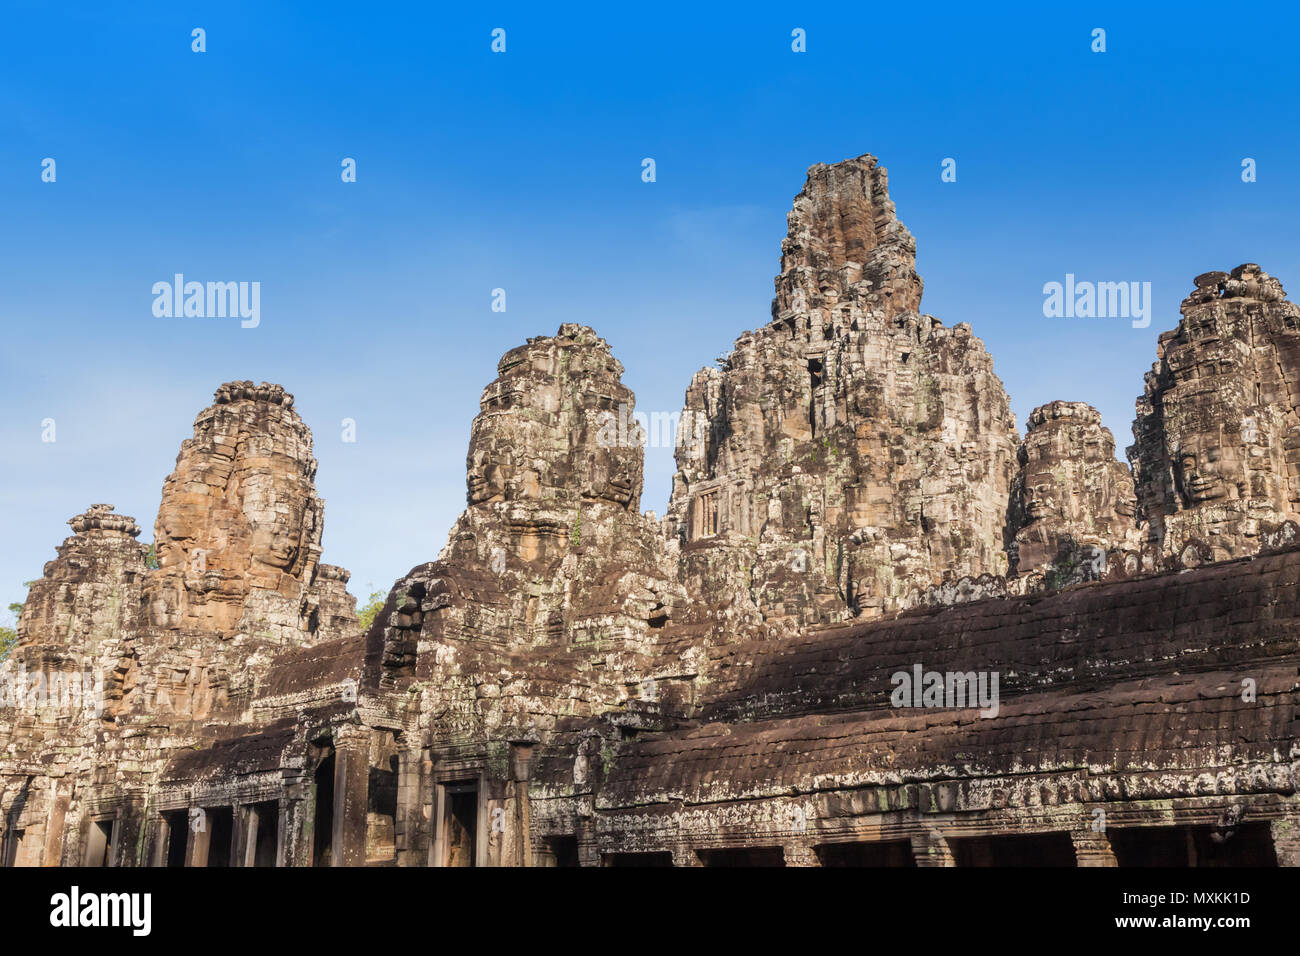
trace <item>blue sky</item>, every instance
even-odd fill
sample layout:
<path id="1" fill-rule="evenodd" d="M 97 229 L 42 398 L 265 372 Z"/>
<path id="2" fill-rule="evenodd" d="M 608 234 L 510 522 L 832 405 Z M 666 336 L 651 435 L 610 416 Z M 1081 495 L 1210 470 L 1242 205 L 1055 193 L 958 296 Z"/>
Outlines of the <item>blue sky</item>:
<path id="1" fill-rule="evenodd" d="M 592 325 L 610 342 L 643 411 L 677 411 L 691 374 L 767 319 L 787 211 L 809 165 L 872 152 L 887 166 L 900 217 L 917 238 L 926 310 L 949 324 L 968 321 L 990 349 L 1021 424 L 1031 407 L 1059 397 L 1098 406 L 1123 453 L 1143 375 L 1195 274 L 1251 261 L 1300 288 L 1300 179 L 1295 17 L 1285 6 L 1250 5 L 1240 17 L 1208 3 L 1142 12 L 1120 5 L 1009 6 L 948 13 L 942 4 L 746 4 L 737 12 L 663 3 L 549 11 L 530 5 L 443 9 L 429 4 L 65 4 L 7 3 L 0 15 L 0 445 L 5 451 L 0 494 L 0 604 L 18 599 L 68 532 L 64 522 L 93 502 L 110 501 L 139 520 L 149 541 L 163 480 L 217 384 L 237 378 L 284 383 L 314 433 L 326 513 L 325 560 L 353 569 L 353 592 L 363 596 L 438 553 L 463 502 L 467 429 L 502 351 L 571 320 Z M 193 279 L 261 282 L 261 326 L 249 330 L 230 319 L 154 318 L 151 286 L 179 271 Z M 1042 286 L 1068 274 L 1099 281 L 1151 281 L 1155 316 L 1146 330 L 1121 319 L 1045 319 Z M 671 451 L 649 449 L 643 508 L 663 512 L 670 485 Z M 356 158 L 357 183 L 340 182 L 342 158 Z M 957 159 L 957 183 L 940 182 L 943 158 Z M 207 52 L 191 52 L 192 28 L 206 29 Z M 807 31 L 807 53 L 790 51 L 793 28 Z M 656 159 L 657 182 L 641 182 L 642 158 Z M 357 442 L 341 441 L 341 419 L 357 420 Z M 1257 182 L 1241 182 L 1242 158 L 1257 161 Z M 495 27 L 506 29 L 506 53 L 490 52 Z M 507 289 L 507 312 L 490 311 L 496 287 Z M 41 182 L 43 158 L 56 159 L 56 182 Z M 56 419 L 57 442 L 41 442 L 44 418 Z M 1106 29 L 1106 53 L 1090 51 L 1095 27 Z"/>

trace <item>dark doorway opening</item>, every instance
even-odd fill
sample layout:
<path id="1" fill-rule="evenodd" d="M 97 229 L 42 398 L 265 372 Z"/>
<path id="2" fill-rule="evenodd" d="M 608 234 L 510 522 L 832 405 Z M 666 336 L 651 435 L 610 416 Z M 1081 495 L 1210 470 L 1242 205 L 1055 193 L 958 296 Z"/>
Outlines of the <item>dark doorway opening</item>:
<path id="1" fill-rule="evenodd" d="M 277 863 L 278 835 L 278 824 L 279 820 L 278 805 L 272 801 L 252 805 L 251 815 L 255 829 L 255 836 L 253 862 L 253 867 L 275 867 Z"/>
<path id="2" fill-rule="evenodd" d="M 6 830 L 0 843 L 0 867 L 9 868 L 15 865 L 18 850 L 25 833 L 24 829 L 16 829 L 11 827 Z"/>
<path id="3" fill-rule="evenodd" d="M 188 819 L 186 810 L 177 810 L 162 814 L 165 826 L 166 852 L 165 867 L 184 867 L 186 863 L 187 844 L 189 830 L 187 821 Z"/>
<path id="4" fill-rule="evenodd" d="M 702 850 L 697 853 L 705 867 L 785 867 L 784 852 L 781 847 L 762 847 L 760 848 L 741 848 Z"/>
<path id="5" fill-rule="evenodd" d="M 960 867 L 1076 867 L 1077 861 L 1072 839 L 1065 831 L 1039 834 L 1021 834 L 953 839 L 949 841 L 956 865 Z"/>
<path id="6" fill-rule="evenodd" d="M 444 784 L 445 811 L 444 828 L 445 852 L 445 865 L 451 867 L 475 867 L 476 856 L 478 821 L 478 788 L 475 782 Z"/>
<path id="7" fill-rule="evenodd" d="M 205 809 L 206 822 L 209 837 L 206 866 L 212 868 L 226 868 L 231 866 L 231 861 L 233 842 L 233 807 L 226 806 Z"/>
<path id="8" fill-rule="evenodd" d="M 328 757 L 321 761 L 314 774 L 314 791 L 313 866 L 332 866 L 332 854 L 334 799 L 335 757 L 332 750 Z"/>
<path id="9" fill-rule="evenodd" d="M 644 853 L 612 853 L 604 855 L 603 860 L 605 866 L 616 867 L 673 867 L 672 856 L 671 852 L 646 852 Z"/>
<path id="10" fill-rule="evenodd" d="M 810 380 L 809 421 L 812 437 L 816 437 L 816 393 L 823 381 L 823 361 L 819 358 L 808 359 L 807 366 Z"/>
<path id="11" fill-rule="evenodd" d="M 367 862 L 386 862 L 396 860 L 396 826 L 398 787 L 398 756 L 392 755 L 386 759 L 387 768 L 371 766 L 369 770 L 366 856 Z"/>
<path id="12" fill-rule="evenodd" d="M 557 836 L 545 838 L 534 856 L 534 865 L 538 867 L 576 867 L 580 865 L 579 860 L 577 838 L 572 836 Z"/>
<path id="13" fill-rule="evenodd" d="M 916 867 L 916 862 L 909 840 L 895 841 L 865 842 L 827 844 L 816 848 L 817 857 L 823 867 Z"/>
<path id="14" fill-rule="evenodd" d="M 1120 867 L 1267 867 L 1278 866 L 1269 823 L 1263 821 L 1239 825 L 1231 831 L 1211 826 L 1186 826 L 1113 829 L 1109 831 L 1111 846 Z"/>
<path id="15" fill-rule="evenodd" d="M 86 865 L 90 867 L 106 867 L 112 864 L 114 820 L 107 820 L 93 821 L 89 833 L 89 839 Z"/>

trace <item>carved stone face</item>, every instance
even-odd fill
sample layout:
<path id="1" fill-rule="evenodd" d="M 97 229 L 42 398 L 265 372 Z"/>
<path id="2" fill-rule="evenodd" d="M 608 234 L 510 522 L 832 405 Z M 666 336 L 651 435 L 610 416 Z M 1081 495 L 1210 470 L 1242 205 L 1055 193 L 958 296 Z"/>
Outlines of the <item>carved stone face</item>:
<path id="1" fill-rule="evenodd" d="M 291 566 L 297 554 L 297 537 L 291 534 L 284 522 L 277 522 L 272 530 L 265 554 L 255 555 L 272 567 L 286 569 Z"/>
<path id="2" fill-rule="evenodd" d="M 598 487 L 593 489 L 597 496 L 605 498 L 626 507 L 639 492 L 640 468 L 639 447 L 632 449 L 617 448 L 611 449 L 598 449 L 596 453 L 596 474 L 604 473 L 603 484 L 598 480 Z"/>
<path id="3" fill-rule="evenodd" d="M 510 463 L 497 460 L 487 450 L 477 450 L 473 457 L 473 463 L 467 477 L 470 502 L 475 504 L 501 500 L 505 497 L 507 483 L 513 471 L 513 467 Z"/>
<path id="4" fill-rule="evenodd" d="M 1177 456 L 1178 475 L 1181 491 L 1188 507 L 1215 500 L 1238 497 L 1239 483 L 1245 479 L 1239 449 L 1221 444 L 1216 436 L 1196 436 L 1183 444 Z"/>
<path id="5" fill-rule="evenodd" d="M 1026 487 L 1025 496 L 1025 512 L 1026 522 L 1030 523 L 1056 515 L 1057 511 L 1053 499 L 1053 488 L 1051 483 L 1045 482 Z"/>

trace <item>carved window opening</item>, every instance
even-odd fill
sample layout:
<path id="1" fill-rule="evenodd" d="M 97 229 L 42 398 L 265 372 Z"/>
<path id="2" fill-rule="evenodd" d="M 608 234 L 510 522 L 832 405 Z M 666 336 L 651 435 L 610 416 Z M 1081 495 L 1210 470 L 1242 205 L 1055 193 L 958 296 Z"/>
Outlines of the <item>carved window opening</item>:
<path id="1" fill-rule="evenodd" d="M 252 805 L 250 809 L 250 823 L 253 829 L 250 839 L 252 846 L 252 867 L 276 867 L 278 857 L 279 807 L 273 800 Z"/>
<path id="2" fill-rule="evenodd" d="M 827 844 L 816 847 L 815 852 L 822 867 L 916 867 L 916 862 L 910 841 L 906 840 L 859 842 Z"/>
<path id="3" fill-rule="evenodd" d="M 11 827 L 4 832 L 3 839 L 0 839 L 0 867 L 7 868 L 15 866 L 18 851 L 25 834 L 25 830 Z"/>
<path id="4" fill-rule="evenodd" d="M 538 847 L 534 856 L 534 866 L 539 867 L 553 868 L 576 867 L 580 865 L 579 860 L 577 840 L 575 836 L 557 836 L 545 838 Z"/>
<path id="5" fill-rule="evenodd" d="M 1107 832 L 1118 866 L 1215 867 L 1253 867 L 1278 865 L 1269 822 L 1261 821 L 1226 829 L 1213 826 L 1188 826 L 1133 828 L 1113 828 Z"/>
<path id="6" fill-rule="evenodd" d="M 672 855 L 670 852 L 633 852 L 629 853 L 605 853 L 602 860 L 603 865 L 609 867 L 673 867 Z"/>
<path id="7" fill-rule="evenodd" d="M 696 538 L 716 536 L 719 531 L 718 491 L 714 490 L 702 493 L 697 500 L 696 511 Z"/>
<path id="8" fill-rule="evenodd" d="M 86 867 L 107 867 L 112 865 L 113 845 L 115 825 L 115 821 L 111 819 L 92 821 L 89 832 L 86 859 Z"/>
<path id="9" fill-rule="evenodd" d="M 442 866 L 453 867 L 475 867 L 477 863 L 479 800 L 479 791 L 476 781 L 442 784 L 443 817 L 442 822 Z"/>
<path id="10" fill-rule="evenodd" d="M 663 628 L 667 623 L 669 616 L 668 608 L 661 604 L 657 604 L 651 611 L 647 621 L 650 628 L 656 629 Z"/>
<path id="11" fill-rule="evenodd" d="M 184 809 L 163 813 L 165 848 L 165 866 L 179 868 L 186 866 L 186 855 L 189 830 L 187 813 Z"/>
<path id="12" fill-rule="evenodd" d="M 205 823 L 208 831 L 206 867 L 213 868 L 229 868 L 232 862 L 233 834 L 234 828 L 233 807 L 224 806 L 205 809 Z"/>
<path id="13" fill-rule="evenodd" d="M 698 856 L 705 867 L 785 867 L 783 848 L 779 847 L 735 848 L 698 851 Z"/>
<path id="14" fill-rule="evenodd" d="M 314 813 L 312 866 L 323 867 L 332 865 L 334 818 L 334 801 L 335 755 L 331 745 L 328 756 L 319 763 L 314 775 Z"/>
<path id="15" fill-rule="evenodd" d="M 953 839 L 949 841 L 955 864 L 961 867 L 1036 866 L 1073 867 L 1077 865 L 1073 842 L 1069 834 L 1064 832 L 1052 832 L 1040 834 L 1021 834 Z"/>
<path id="16" fill-rule="evenodd" d="M 396 830 L 399 758 L 396 752 L 395 734 L 383 731 L 372 744 L 376 752 L 373 763 L 369 768 L 366 850 L 367 862 L 388 862 L 396 860 Z"/>
<path id="17" fill-rule="evenodd" d="M 823 361 L 819 358 L 808 359 L 807 367 L 810 381 L 810 395 L 808 413 L 810 428 L 814 438 L 816 434 L 816 394 L 823 382 Z"/>

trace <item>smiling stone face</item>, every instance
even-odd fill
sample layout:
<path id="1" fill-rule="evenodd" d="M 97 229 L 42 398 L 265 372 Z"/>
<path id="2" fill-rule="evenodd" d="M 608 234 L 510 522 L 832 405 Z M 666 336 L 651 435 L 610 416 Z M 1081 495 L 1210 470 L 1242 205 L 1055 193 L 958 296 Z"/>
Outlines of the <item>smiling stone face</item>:
<path id="1" fill-rule="evenodd" d="M 1027 487 L 1025 491 L 1025 512 L 1026 524 L 1052 517 L 1061 517 L 1060 511 L 1055 505 L 1053 499 L 1054 483 L 1045 481 Z"/>
<path id="2" fill-rule="evenodd" d="M 1134 426 L 1135 445 L 1129 451 L 1138 485 L 1138 516 L 1149 528 L 1149 544 L 1166 560 L 1174 560 L 1189 549 L 1221 559 L 1256 552 L 1262 528 L 1295 518 L 1300 508 L 1300 334 L 1300 308 L 1286 300 L 1279 282 L 1249 263 L 1230 272 L 1210 272 L 1197 277 L 1195 291 L 1184 300 L 1179 327 L 1160 336 L 1159 360 L 1149 374 Z"/>
<path id="3" fill-rule="evenodd" d="M 160 570 L 151 580 L 149 599 L 154 624 L 209 630 L 225 637 L 252 632 L 286 643 L 301 638 L 300 602 L 314 575 L 321 550 L 323 503 L 313 487 L 317 464 L 312 454 L 312 435 L 293 407 L 293 397 L 278 385 L 231 382 L 218 388 L 212 405 L 197 416 L 193 437 L 183 443 L 175 469 L 165 484 L 154 532 Z"/>
<path id="4" fill-rule="evenodd" d="M 1197 435 L 1189 438 L 1176 455 L 1176 470 L 1179 487 L 1187 507 L 1220 499 L 1240 497 L 1239 491 L 1245 477 L 1239 448 L 1223 446 L 1215 435 Z"/>
<path id="5" fill-rule="evenodd" d="M 483 391 L 480 414 L 473 422 L 467 464 L 467 499 L 470 506 L 504 502 L 575 502 L 580 499 L 603 500 L 631 510 L 638 507 L 643 478 L 644 435 L 633 419 L 634 397 L 620 379 L 622 369 L 605 342 L 587 327 L 566 324 L 555 337 L 539 337 L 505 354 L 499 365 L 498 377 Z"/>
<path id="6" fill-rule="evenodd" d="M 1056 401 L 1032 410 L 1027 422 L 1028 430 L 1018 454 L 1020 468 L 1014 481 L 1009 510 L 1013 539 L 1009 546 L 1021 574 L 1040 569 L 1064 559 L 1073 562 L 1081 548 L 1088 547 L 1090 557 L 1124 548 L 1133 532 L 1133 488 L 1128 469 L 1114 459 L 1114 440 L 1095 408 L 1083 403 Z"/>
<path id="7" fill-rule="evenodd" d="M 479 504 L 504 500 L 507 488 L 514 470 L 508 449 L 498 449 L 496 458 L 486 448 L 482 447 L 475 450 L 470 457 L 467 482 L 468 486 L 468 500 L 470 504 Z"/>

